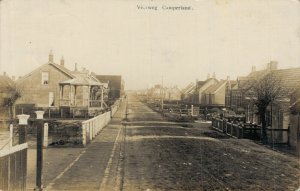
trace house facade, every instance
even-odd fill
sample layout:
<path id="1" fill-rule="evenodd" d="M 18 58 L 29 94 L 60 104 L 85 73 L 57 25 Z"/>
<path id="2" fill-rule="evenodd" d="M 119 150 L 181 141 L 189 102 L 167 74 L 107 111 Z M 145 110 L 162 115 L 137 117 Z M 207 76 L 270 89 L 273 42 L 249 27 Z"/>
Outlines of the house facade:
<path id="1" fill-rule="evenodd" d="M 214 75 L 212 78 L 208 78 L 208 79 L 200 83 L 198 83 L 198 87 L 197 85 L 195 93 L 196 99 L 194 100 L 194 104 L 198 104 L 204 106 L 206 105 L 205 96 L 204 91 L 208 89 L 210 87 L 215 85 L 219 83 L 219 82 L 215 77 Z"/>
<path id="2" fill-rule="evenodd" d="M 226 96 L 226 92 L 229 91 L 234 84 L 236 82 L 230 80 L 228 76 L 227 80 L 222 80 L 218 83 L 211 86 L 204 91 L 202 97 L 202 104 L 211 107 L 225 107 L 226 105 L 226 99 L 228 102 L 228 98 Z"/>
<path id="3" fill-rule="evenodd" d="M 62 112 L 74 115 L 81 109 L 87 111 L 88 115 L 92 108 L 102 109 L 103 104 L 103 89 L 107 86 L 103 83 L 99 82 L 96 77 L 91 74 L 86 70 L 78 71 L 76 64 L 73 72 L 64 66 L 64 59 L 62 58 L 59 65 L 53 62 L 53 54 L 50 52 L 48 62 L 35 70 L 16 81 L 17 88 L 22 91 L 22 97 L 17 101 L 16 106 L 17 113 L 27 113 L 35 109 L 42 109 L 50 112 L 50 110 Z"/>

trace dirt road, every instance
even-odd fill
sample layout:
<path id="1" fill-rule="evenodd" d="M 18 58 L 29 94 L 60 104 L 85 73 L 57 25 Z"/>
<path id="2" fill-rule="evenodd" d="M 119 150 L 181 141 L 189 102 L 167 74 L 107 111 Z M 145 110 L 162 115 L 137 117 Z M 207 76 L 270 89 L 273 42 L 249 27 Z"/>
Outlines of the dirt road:
<path id="1" fill-rule="evenodd" d="M 128 103 L 128 122 L 126 125 L 126 134 L 124 151 L 123 178 L 123 190 L 296 190 L 299 186 L 300 171 L 298 158 L 274 151 L 248 140 L 229 138 L 221 134 L 210 129 L 210 124 L 194 124 L 193 127 L 185 127 L 171 123 L 166 123 L 162 117 L 132 97 L 130 97 Z"/>

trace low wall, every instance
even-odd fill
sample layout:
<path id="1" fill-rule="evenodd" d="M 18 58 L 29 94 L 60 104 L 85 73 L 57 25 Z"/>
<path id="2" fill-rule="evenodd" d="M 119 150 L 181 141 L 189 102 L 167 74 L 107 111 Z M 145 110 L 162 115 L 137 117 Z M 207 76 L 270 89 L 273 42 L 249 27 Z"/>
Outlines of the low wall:
<path id="1" fill-rule="evenodd" d="M 117 111 L 121 102 L 118 99 L 115 104 L 111 106 L 111 110 L 107 112 L 101 114 L 90 119 L 83 121 L 77 120 L 73 121 L 59 122 L 48 122 L 45 131 L 45 136 L 44 140 L 48 140 L 44 145 L 45 147 L 49 145 L 50 146 L 66 146 L 64 147 L 71 146 L 85 146 L 93 140 L 110 121 L 112 117 Z"/>

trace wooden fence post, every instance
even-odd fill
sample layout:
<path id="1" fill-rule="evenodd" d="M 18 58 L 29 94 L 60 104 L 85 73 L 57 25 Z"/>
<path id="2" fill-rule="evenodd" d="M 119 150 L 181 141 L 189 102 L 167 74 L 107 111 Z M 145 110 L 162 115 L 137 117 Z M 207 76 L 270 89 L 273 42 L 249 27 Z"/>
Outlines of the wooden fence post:
<path id="1" fill-rule="evenodd" d="M 37 123 L 36 129 L 37 127 L 37 149 L 36 174 L 36 186 L 35 190 L 39 190 L 37 191 L 43 190 L 42 185 L 42 178 L 43 160 L 43 146 L 44 132 L 44 128 L 43 119 L 44 111 L 36 111 L 37 118 L 36 125 Z"/>
<path id="2" fill-rule="evenodd" d="M 9 147 L 12 147 L 13 143 L 13 124 L 10 124 L 9 128 L 10 126 L 10 140 L 9 138 L 10 142 L 9 140 L 10 144 L 9 142 Z"/>
<path id="3" fill-rule="evenodd" d="M 288 124 L 288 131 L 287 129 L 288 136 L 287 145 L 290 146 L 290 124 Z"/>

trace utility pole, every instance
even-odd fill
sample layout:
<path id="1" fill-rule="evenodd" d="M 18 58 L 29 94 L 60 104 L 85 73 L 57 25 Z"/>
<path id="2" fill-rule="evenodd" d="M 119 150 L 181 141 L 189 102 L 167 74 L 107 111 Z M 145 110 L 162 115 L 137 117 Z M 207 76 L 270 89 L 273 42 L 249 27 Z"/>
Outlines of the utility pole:
<path id="1" fill-rule="evenodd" d="M 164 96 L 163 83 L 163 77 L 162 75 L 162 79 L 161 90 L 161 105 L 162 113 L 163 115 L 164 103 Z"/>

